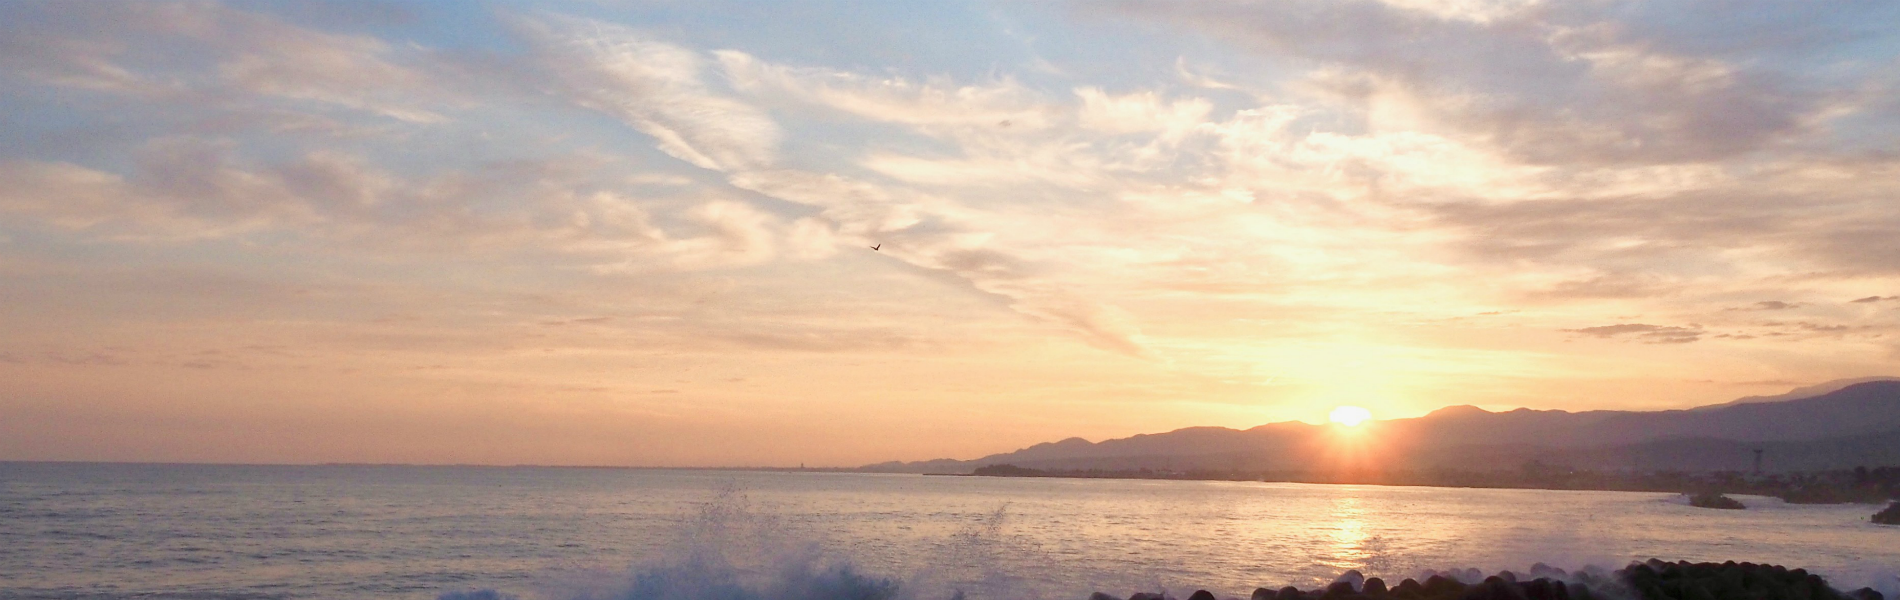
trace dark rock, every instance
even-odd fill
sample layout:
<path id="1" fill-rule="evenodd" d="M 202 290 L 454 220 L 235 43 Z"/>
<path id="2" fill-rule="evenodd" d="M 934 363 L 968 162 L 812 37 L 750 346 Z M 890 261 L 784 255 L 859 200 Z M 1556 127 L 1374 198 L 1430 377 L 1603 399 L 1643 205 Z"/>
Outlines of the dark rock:
<path id="1" fill-rule="evenodd" d="M 1900 525 L 1900 501 L 1894 501 L 1885 509 L 1871 516 L 1872 523 L 1885 525 Z"/>
<path id="2" fill-rule="evenodd" d="M 1518 584 L 1522 592 L 1529 600 L 1556 600 L 1556 596 L 1550 581 L 1544 578 L 1538 578 Z"/>
<path id="3" fill-rule="evenodd" d="M 1475 570 L 1456 570 L 1428 577 L 1423 583 L 1409 578 L 1389 589 L 1381 578 L 1364 578 L 1352 570 L 1321 590 L 1306 592 L 1290 586 L 1276 590 L 1257 588 L 1249 600 L 1473 600 L 1887 600 L 1877 591 L 1865 588 L 1846 593 L 1829 587 L 1823 578 L 1806 570 L 1748 563 L 1712 563 L 1668 562 L 1652 559 L 1612 572 L 1592 567 L 1568 574 L 1544 565 L 1534 566 L 1528 578 L 1506 571 L 1482 579 L 1481 583 L 1467 584 L 1454 577 L 1472 577 L 1466 581 L 1478 581 Z M 1141 593 L 1127 600 L 1169 600 L 1159 594 Z M 1198 590 L 1187 600 L 1217 600 L 1210 592 Z M 1114 596 L 1098 593 L 1089 600 L 1117 600 Z"/>
<path id="4" fill-rule="evenodd" d="M 1332 600 L 1348 598 L 1358 595 L 1358 592 L 1353 587 L 1350 582 L 1344 581 L 1336 581 L 1325 588 L 1324 592 L 1320 596 L 1322 600 Z"/>
<path id="5" fill-rule="evenodd" d="M 1415 580 L 1410 578 L 1406 578 L 1391 592 L 1395 595 L 1408 598 L 1417 597 L 1421 597 L 1426 594 L 1425 587 Z"/>
<path id="6" fill-rule="evenodd" d="M 1433 575 L 1424 584 L 1426 595 L 1433 598 L 1437 598 L 1461 593 L 1465 590 L 1466 586 L 1457 580 L 1438 575 Z"/>
<path id="7" fill-rule="evenodd" d="M 1383 580 L 1376 577 L 1365 579 L 1361 592 L 1366 595 L 1385 595 L 1388 591 L 1387 586 Z"/>
<path id="8" fill-rule="evenodd" d="M 438 595 L 437 600 L 518 600 L 518 596 L 502 593 L 492 589 L 484 589 L 480 590 L 448 592 Z"/>
<path id="9" fill-rule="evenodd" d="M 1361 572 L 1356 570 L 1348 570 L 1335 580 L 1335 582 L 1341 582 L 1349 584 L 1354 592 L 1362 590 L 1366 578 Z"/>
<path id="10" fill-rule="evenodd" d="M 1481 583 L 1467 589 L 1461 597 L 1464 600 L 1528 600 L 1519 585 L 1497 576 L 1488 577 Z"/>
<path id="11" fill-rule="evenodd" d="M 1089 600 L 1123 600 L 1120 598 L 1109 595 L 1099 591 L 1090 595 Z"/>
<path id="12" fill-rule="evenodd" d="M 1746 508 L 1742 503 L 1717 492 L 1702 492 L 1690 496 L 1689 505 L 1700 508 L 1737 510 Z"/>
<path id="13" fill-rule="evenodd" d="M 1701 563 L 1650 561 L 1630 566 L 1618 573 L 1620 584 L 1634 600 L 1860 600 L 1828 586 L 1824 578 L 1801 569 L 1791 570 L 1776 566 L 1747 563 Z"/>
<path id="14" fill-rule="evenodd" d="M 1717 600 L 1715 595 L 1709 591 L 1707 586 L 1698 581 L 1688 581 L 1683 583 L 1679 586 L 1680 596 L 1683 600 Z"/>

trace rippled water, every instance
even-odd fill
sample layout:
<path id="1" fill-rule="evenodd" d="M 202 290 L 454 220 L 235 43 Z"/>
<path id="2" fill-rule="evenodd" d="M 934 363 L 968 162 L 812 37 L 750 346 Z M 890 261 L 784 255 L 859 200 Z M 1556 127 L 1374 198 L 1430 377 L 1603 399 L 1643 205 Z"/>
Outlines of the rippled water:
<path id="1" fill-rule="evenodd" d="M 1674 504 L 1666 494 L 1203 482 L 979 478 L 860 474 L 449 467 L 297 467 L 0 463 L 0 598 L 432 598 L 451 591 L 491 589 L 528 598 L 576 598 L 620 589 L 691 556 L 715 556 L 742 584 L 762 585 L 787 569 L 846 565 L 865 575 L 894 579 L 917 598 L 941 598 L 960 588 L 972 598 L 1085 598 L 1089 591 L 1210 590 L 1244 598 L 1255 586 L 1318 585 L 1351 568 L 1394 579 L 1432 568 L 1524 569 L 1536 561 L 1573 569 L 1590 563 L 1613 568 L 1638 558 L 1753 561 L 1808 567 L 1843 587 L 1867 585 L 1900 593 L 1900 528 L 1872 525 L 1868 505 L 1798 506 L 1743 496 L 1751 511 L 1711 511 Z"/>

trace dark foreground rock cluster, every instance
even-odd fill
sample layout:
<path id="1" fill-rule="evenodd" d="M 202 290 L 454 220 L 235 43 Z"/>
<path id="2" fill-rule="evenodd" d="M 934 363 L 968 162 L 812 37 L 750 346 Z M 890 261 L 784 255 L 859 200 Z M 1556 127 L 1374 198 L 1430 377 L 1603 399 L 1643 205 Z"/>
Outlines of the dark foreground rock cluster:
<path id="1" fill-rule="evenodd" d="M 1572 573 L 1538 564 L 1526 578 L 1507 570 L 1485 578 L 1475 570 L 1430 575 L 1422 582 L 1408 578 L 1393 586 L 1378 578 L 1364 578 L 1354 570 L 1323 589 L 1303 590 L 1293 587 L 1256 589 L 1249 600 L 1885 600 L 1879 592 L 1866 588 L 1844 593 L 1831 587 L 1821 577 L 1803 570 L 1749 563 L 1672 563 L 1651 559 L 1610 573 L 1594 569 Z M 1089 600 L 1174 600 L 1165 594 L 1139 593 L 1125 599 L 1098 592 Z M 1186 600 L 1218 600 L 1212 593 L 1199 589 Z"/>

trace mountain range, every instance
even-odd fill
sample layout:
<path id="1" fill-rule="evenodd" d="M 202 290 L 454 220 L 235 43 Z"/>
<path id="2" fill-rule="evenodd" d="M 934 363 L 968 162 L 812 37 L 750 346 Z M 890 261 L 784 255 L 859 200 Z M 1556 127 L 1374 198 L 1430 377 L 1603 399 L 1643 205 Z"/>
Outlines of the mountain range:
<path id="1" fill-rule="evenodd" d="M 1862 378 L 1812 386 L 1776 396 L 1743 398 L 1732 402 L 1682 410 L 1577 412 L 1521 409 L 1495 413 L 1471 406 L 1452 406 L 1415 418 L 1370 422 L 1354 428 L 1296 422 L 1273 423 L 1243 430 L 1220 427 L 1196 427 L 1097 442 L 1072 438 L 970 460 L 943 459 L 915 462 L 889 462 L 862 467 L 866 472 L 967 473 L 979 467 L 1005 464 L 1044 470 L 1191 470 L 1280 471 L 1411 469 L 1455 469 L 1473 471 L 1518 469 L 1531 462 L 1582 469 L 1712 471 L 1752 469 L 1756 450 L 1760 450 L 1765 472 L 1806 471 L 1900 464 L 1900 378 Z"/>

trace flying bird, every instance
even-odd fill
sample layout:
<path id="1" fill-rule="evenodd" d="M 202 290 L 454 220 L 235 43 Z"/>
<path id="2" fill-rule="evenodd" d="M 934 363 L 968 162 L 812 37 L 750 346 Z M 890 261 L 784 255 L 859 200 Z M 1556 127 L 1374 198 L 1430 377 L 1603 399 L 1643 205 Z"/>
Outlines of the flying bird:
<path id="1" fill-rule="evenodd" d="M 875 251 L 882 251 L 880 250 L 881 246 L 881 243 L 869 247 Z"/>

